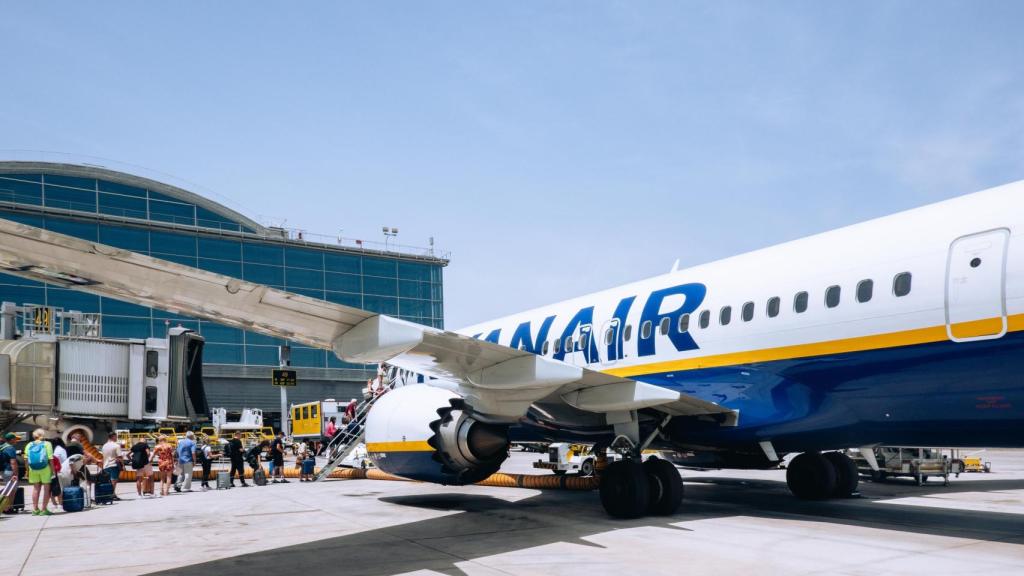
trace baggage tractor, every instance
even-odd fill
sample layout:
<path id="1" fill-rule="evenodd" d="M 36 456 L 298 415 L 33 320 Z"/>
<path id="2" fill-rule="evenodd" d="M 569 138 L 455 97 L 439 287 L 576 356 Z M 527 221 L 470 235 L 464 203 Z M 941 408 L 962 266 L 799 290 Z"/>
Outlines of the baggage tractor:
<path id="1" fill-rule="evenodd" d="M 219 489 L 227 489 L 231 487 L 231 482 L 230 477 L 228 471 L 217 471 L 216 488 Z"/>
<path id="2" fill-rule="evenodd" d="M 86 492 L 80 486 L 69 486 L 63 489 L 62 494 L 63 509 L 67 512 L 78 512 L 83 510 L 86 506 Z"/>
<path id="3" fill-rule="evenodd" d="M 258 486 L 266 486 L 267 482 L 266 474 L 262 467 L 258 467 L 254 469 L 253 476 L 253 483 Z"/>
<path id="4" fill-rule="evenodd" d="M 105 483 L 97 483 L 95 486 L 95 500 L 96 504 L 107 505 L 114 503 L 114 487 L 112 483 L 107 482 Z"/>

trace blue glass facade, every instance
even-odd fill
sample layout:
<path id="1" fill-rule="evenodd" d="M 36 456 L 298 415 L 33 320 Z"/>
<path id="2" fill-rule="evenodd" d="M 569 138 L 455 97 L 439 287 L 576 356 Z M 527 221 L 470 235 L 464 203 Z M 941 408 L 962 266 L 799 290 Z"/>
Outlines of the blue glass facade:
<path id="1" fill-rule="evenodd" d="M 116 179 L 29 171 L 7 172 L 0 170 L 0 218 L 4 218 L 301 294 L 385 314 L 436 327 L 443 327 L 442 268 L 448 262 L 435 258 L 369 253 L 274 237 L 256 225 L 230 216 L 207 201 L 192 202 L 187 198 L 137 185 L 122 184 Z M 280 340 L 204 321 L 0 274 L 0 300 L 62 307 L 67 310 L 102 313 L 103 336 L 138 338 L 164 336 L 168 327 L 179 325 L 195 329 L 206 338 L 205 363 L 210 364 L 276 366 Z M 302 368 L 353 368 L 326 351 L 292 346 L 292 365 Z"/>

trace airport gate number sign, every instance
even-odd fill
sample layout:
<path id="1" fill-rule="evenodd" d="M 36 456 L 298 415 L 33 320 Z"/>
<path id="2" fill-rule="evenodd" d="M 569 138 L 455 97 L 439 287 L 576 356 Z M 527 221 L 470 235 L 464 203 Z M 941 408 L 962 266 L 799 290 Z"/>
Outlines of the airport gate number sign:
<path id="1" fill-rule="evenodd" d="M 297 384 L 296 370 L 274 369 L 272 372 L 272 382 L 274 386 L 283 387 L 295 387 Z"/>

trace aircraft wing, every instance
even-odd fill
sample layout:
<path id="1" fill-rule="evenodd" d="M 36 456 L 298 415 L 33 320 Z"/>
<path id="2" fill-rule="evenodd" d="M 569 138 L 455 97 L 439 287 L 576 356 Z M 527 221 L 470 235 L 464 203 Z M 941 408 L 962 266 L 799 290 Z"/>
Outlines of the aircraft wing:
<path id="1" fill-rule="evenodd" d="M 652 408 L 674 415 L 732 414 L 728 408 L 656 386 L 606 374 L 471 337 L 296 294 L 9 221 L 0 219 L 0 268 L 2 272 L 253 331 L 313 347 L 330 349 L 344 361 L 373 363 L 386 362 L 417 373 L 455 383 L 459 392 L 477 412 L 499 419 L 518 419 L 537 401 L 557 393 L 568 404 L 584 411 L 607 413 Z"/>

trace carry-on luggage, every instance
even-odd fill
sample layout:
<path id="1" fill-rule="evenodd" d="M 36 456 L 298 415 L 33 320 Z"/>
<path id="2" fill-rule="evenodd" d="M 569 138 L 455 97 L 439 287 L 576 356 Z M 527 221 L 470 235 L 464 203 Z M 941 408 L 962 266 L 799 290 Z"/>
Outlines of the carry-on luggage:
<path id="1" fill-rule="evenodd" d="M 227 489 L 231 487 L 231 482 L 230 477 L 228 471 L 217 471 L 216 488 L 219 489 Z"/>
<path id="2" fill-rule="evenodd" d="M 68 486 L 62 490 L 62 497 L 63 509 L 67 512 L 77 512 L 82 511 L 85 507 L 86 501 L 85 490 L 78 486 Z"/>
<path id="3" fill-rule="evenodd" d="M 153 476 L 149 475 L 144 477 L 142 483 L 142 491 L 143 495 L 154 495 L 155 484 Z"/>
<path id="4" fill-rule="evenodd" d="M 0 492 L 0 512 L 4 512 L 14 503 L 16 490 L 18 492 L 18 478 L 11 477 Z"/>
<path id="5" fill-rule="evenodd" d="M 267 482 L 266 474 L 262 467 L 256 467 L 253 473 L 253 483 L 258 486 L 266 486 Z"/>
<path id="6" fill-rule="evenodd" d="M 312 459 L 308 459 L 303 461 L 302 462 L 302 473 L 305 475 L 309 475 L 314 473 L 316 461 Z"/>
<path id="7" fill-rule="evenodd" d="M 105 483 L 97 483 L 95 486 L 95 503 L 101 505 L 108 505 L 114 503 L 114 487 L 112 483 L 107 482 Z"/>
<path id="8" fill-rule="evenodd" d="M 22 486 L 16 486 L 16 487 L 11 494 L 6 500 L 7 503 L 6 514 L 16 514 L 25 511 L 25 488 Z"/>

